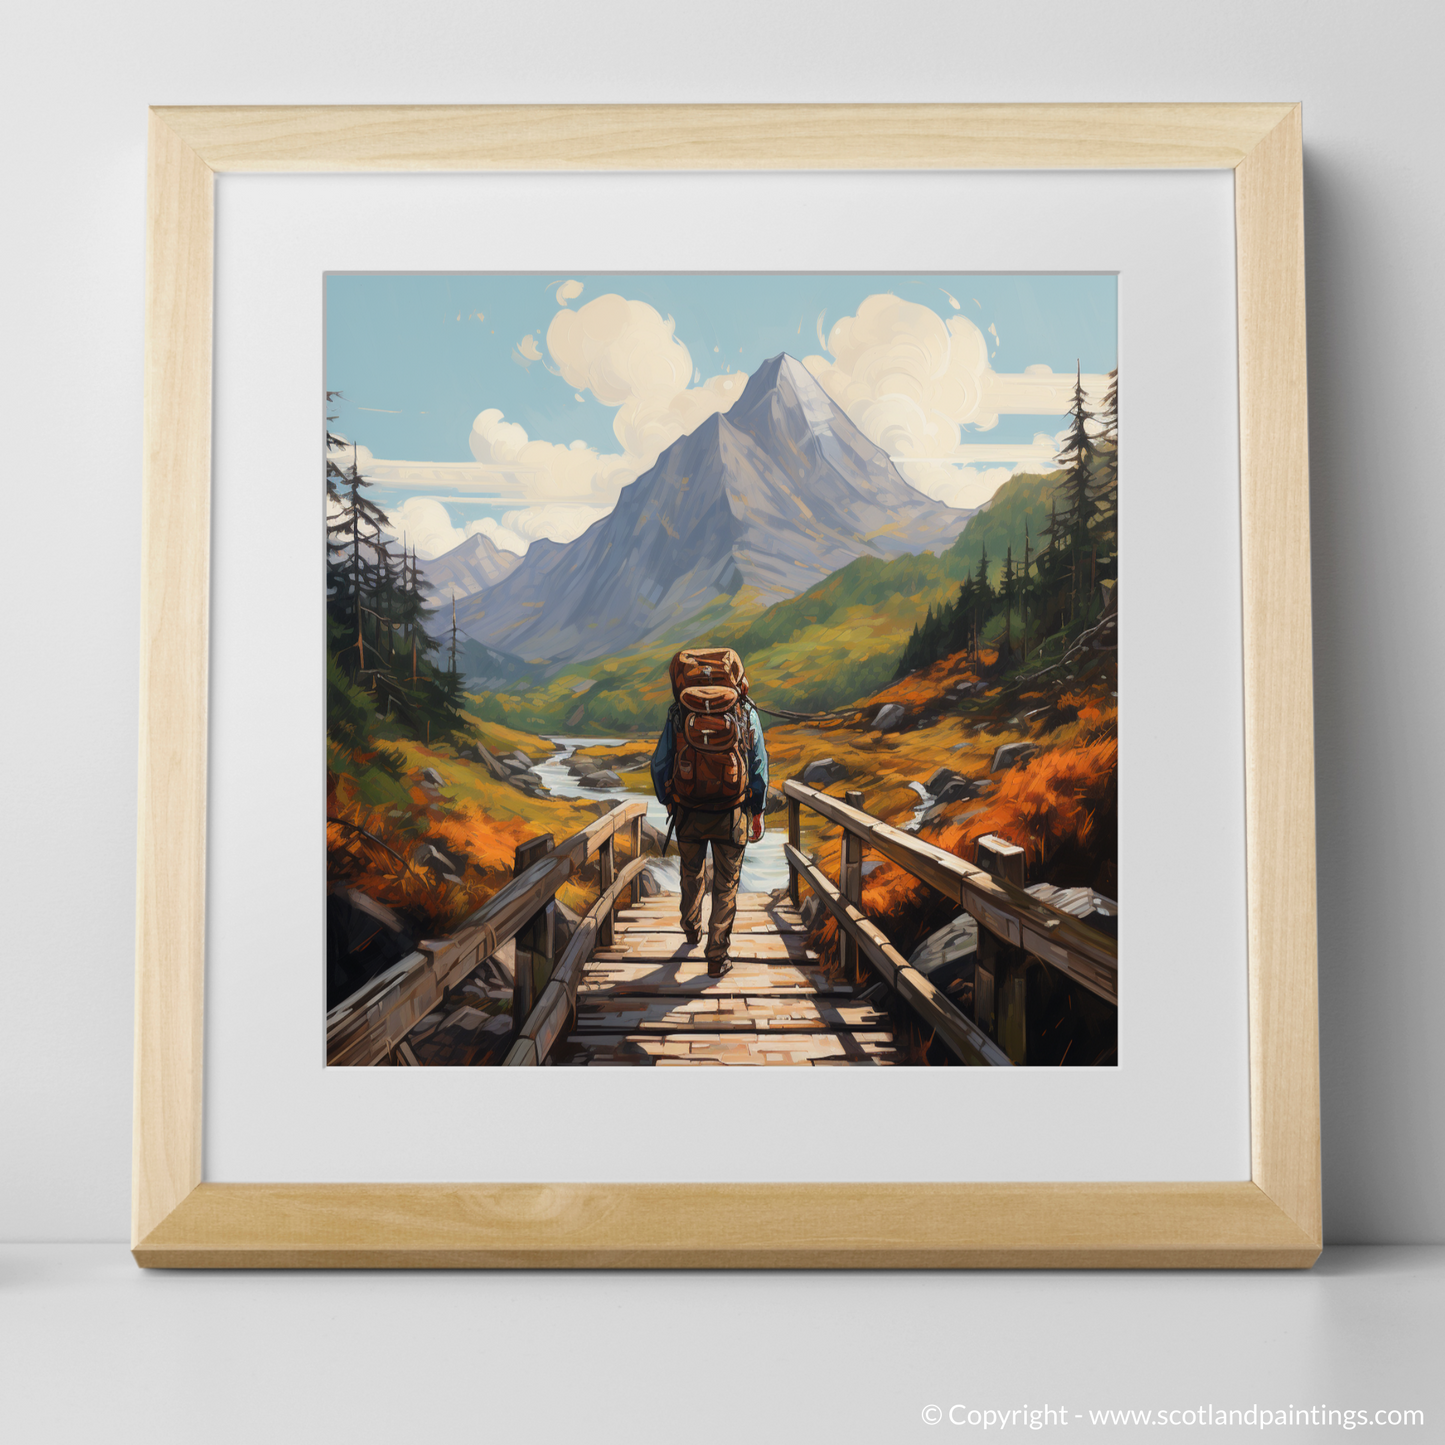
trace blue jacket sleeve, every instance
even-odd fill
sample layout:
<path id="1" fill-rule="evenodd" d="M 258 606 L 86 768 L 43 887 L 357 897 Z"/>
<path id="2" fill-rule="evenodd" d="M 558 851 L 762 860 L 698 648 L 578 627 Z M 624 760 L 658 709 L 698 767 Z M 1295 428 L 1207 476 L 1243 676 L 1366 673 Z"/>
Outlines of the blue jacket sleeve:
<path id="1" fill-rule="evenodd" d="M 672 712 L 670 708 L 664 727 L 656 745 L 650 768 L 655 794 L 659 802 L 666 805 L 668 801 L 667 793 L 674 761 L 675 743 Z"/>
<path id="2" fill-rule="evenodd" d="M 754 742 L 748 759 L 749 785 L 749 812 L 755 815 L 764 812 L 769 778 L 768 761 L 760 718 L 755 708 L 750 703 L 748 707 Z"/>

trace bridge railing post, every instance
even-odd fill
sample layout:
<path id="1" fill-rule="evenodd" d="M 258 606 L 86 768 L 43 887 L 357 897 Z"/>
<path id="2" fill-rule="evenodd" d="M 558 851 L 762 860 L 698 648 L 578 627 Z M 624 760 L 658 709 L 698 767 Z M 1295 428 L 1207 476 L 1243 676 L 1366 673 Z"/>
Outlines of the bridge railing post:
<path id="1" fill-rule="evenodd" d="M 862 838 L 845 828 L 841 838 L 839 876 L 839 890 L 844 900 L 856 907 L 861 906 L 861 886 Z M 839 930 L 840 962 L 846 970 L 855 971 L 861 967 L 858 945 L 845 930 Z M 864 793 L 854 790 L 845 793 L 845 802 L 852 808 L 863 810 Z"/>
<path id="2" fill-rule="evenodd" d="M 1027 957 L 1023 950 L 990 936 L 990 965 L 986 986 L 989 991 L 992 1020 L 988 1028 L 1014 1065 L 1025 1065 L 1027 1050 L 1026 985 Z M 975 862 L 995 877 L 1021 888 L 1026 886 L 1026 857 L 1023 849 L 996 835 L 988 835 L 976 841 Z M 976 971 L 975 998 L 980 994 L 979 976 Z M 980 930 L 980 944 L 987 931 Z M 982 958 L 982 950 L 975 957 Z"/>
<path id="3" fill-rule="evenodd" d="M 549 977 L 552 968 L 555 911 L 553 901 L 548 899 L 547 904 L 531 916 L 515 935 L 514 982 L 512 1004 L 513 1034 L 518 1033 L 523 1028 L 537 998 L 537 972 L 544 967 Z M 517 845 L 514 861 L 514 877 L 524 873 L 541 858 L 553 851 L 555 844 L 552 834 L 544 834 Z"/>
<path id="4" fill-rule="evenodd" d="M 1004 956 L 997 989 L 997 1041 L 1014 1065 L 1024 1065 L 1027 1061 L 1027 1029 L 1026 1008 L 1027 986 L 1027 958 L 1023 950 L 1004 945 L 999 950 Z"/>
<path id="5" fill-rule="evenodd" d="M 1026 886 L 1025 853 L 1023 849 L 993 834 L 978 839 L 975 845 L 975 859 L 978 866 L 986 870 L 993 876 L 1022 888 Z"/>
<path id="6" fill-rule="evenodd" d="M 787 820 L 788 842 L 793 848 L 801 850 L 801 803 L 795 798 L 787 797 Z M 790 862 L 788 872 L 788 889 L 790 901 L 795 908 L 800 904 L 799 876 L 796 868 Z"/>
<path id="7" fill-rule="evenodd" d="M 613 837 L 609 837 L 603 844 L 599 852 L 599 885 L 601 893 L 605 894 L 611 887 L 615 879 L 615 858 Z M 598 947 L 609 948 L 613 945 L 613 924 L 612 911 L 609 907 L 600 920 L 598 928 Z"/>
<path id="8" fill-rule="evenodd" d="M 998 945 L 994 935 L 985 927 L 979 926 L 975 956 L 973 1005 L 973 1018 L 978 1028 L 991 1037 L 995 1037 L 996 1014 L 995 1005 L 995 986 L 998 969 Z"/>
<path id="9" fill-rule="evenodd" d="M 631 821 L 629 826 L 631 855 L 634 859 L 642 857 L 642 827 L 643 819 L 640 815 Z M 641 905 L 642 897 L 641 876 L 639 872 L 631 881 L 629 899 L 631 906 L 635 908 Z"/>

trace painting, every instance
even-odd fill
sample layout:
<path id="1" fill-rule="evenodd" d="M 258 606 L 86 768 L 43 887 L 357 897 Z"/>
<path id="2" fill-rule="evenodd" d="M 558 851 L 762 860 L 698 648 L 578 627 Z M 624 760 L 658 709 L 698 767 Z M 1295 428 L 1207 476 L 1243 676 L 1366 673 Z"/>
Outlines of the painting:
<path id="1" fill-rule="evenodd" d="M 1113 274 L 595 274 L 333 273 L 324 278 L 326 1061 L 336 1067 L 678 1066 L 1109 1067 L 1118 1064 L 1118 280 Z"/>

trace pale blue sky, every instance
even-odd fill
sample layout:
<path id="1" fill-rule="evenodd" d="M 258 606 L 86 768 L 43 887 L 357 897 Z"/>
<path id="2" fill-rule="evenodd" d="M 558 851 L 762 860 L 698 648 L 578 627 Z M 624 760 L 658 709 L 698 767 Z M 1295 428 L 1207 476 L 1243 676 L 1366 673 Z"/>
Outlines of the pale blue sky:
<path id="1" fill-rule="evenodd" d="M 619 406 L 603 404 L 573 366 L 564 378 L 547 344 L 548 328 L 564 305 L 575 313 L 609 292 L 644 304 L 672 323 L 693 364 L 693 386 L 729 373 L 748 373 L 781 350 L 800 358 L 831 355 L 819 341 L 840 319 L 856 315 L 868 296 L 891 295 L 934 313 L 939 322 L 904 308 L 926 333 L 963 317 L 977 327 L 988 355 L 977 363 L 1005 380 L 1030 368 L 1099 376 L 1116 365 L 1117 289 L 1114 275 L 577 274 L 333 274 L 326 277 L 326 386 L 343 393 L 336 429 L 381 459 L 454 465 L 444 473 L 420 473 L 403 485 L 392 485 L 403 473 L 379 468 L 374 495 L 387 508 L 434 498 L 455 527 L 529 514 L 513 536 L 552 535 L 580 525 L 615 500 L 615 479 L 586 496 L 574 485 L 536 483 L 534 472 L 507 477 L 496 463 L 478 471 L 473 419 L 490 407 L 526 431 L 526 440 L 591 447 L 603 457 L 624 457 L 633 476 L 654 458 L 649 445 L 625 446 L 613 429 Z M 939 475 L 958 472 L 978 443 L 990 446 L 971 475 L 1001 479 L 1000 466 L 1021 466 L 1028 443 L 1059 430 L 1062 408 L 1024 412 L 1006 399 L 984 429 L 956 414 L 958 445 Z M 657 325 L 637 345 L 665 344 L 665 329 Z M 904 474 L 924 490 L 922 462 Z M 412 504 L 408 516 L 418 533 L 423 509 Z M 528 362 L 519 347 L 541 354 Z M 872 424 L 849 408 L 866 431 Z"/>

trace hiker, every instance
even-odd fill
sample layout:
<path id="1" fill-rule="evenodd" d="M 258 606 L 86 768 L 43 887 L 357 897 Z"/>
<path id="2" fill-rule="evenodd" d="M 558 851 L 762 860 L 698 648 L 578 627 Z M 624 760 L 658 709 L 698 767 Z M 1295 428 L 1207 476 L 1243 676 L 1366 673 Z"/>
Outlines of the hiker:
<path id="1" fill-rule="evenodd" d="M 674 699 L 652 759 L 651 771 L 656 797 L 667 807 L 677 831 L 681 877 L 681 921 L 689 947 L 699 942 L 704 866 L 709 845 L 713 856 L 712 908 L 705 952 L 709 977 L 720 978 L 732 968 L 727 956 L 745 845 L 761 841 L 768 780 L 768 764 L 759 715 L 747 697 L 748 683 L 739 654 L 730 649 L 692 649 L 676 653 L 669 666 Z"/>

